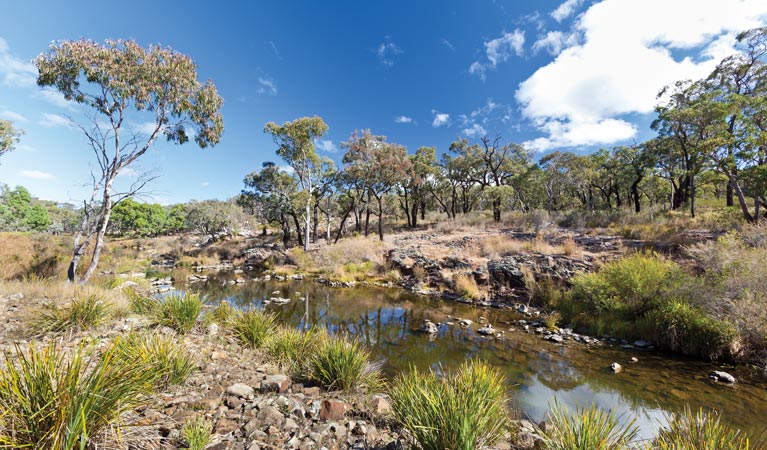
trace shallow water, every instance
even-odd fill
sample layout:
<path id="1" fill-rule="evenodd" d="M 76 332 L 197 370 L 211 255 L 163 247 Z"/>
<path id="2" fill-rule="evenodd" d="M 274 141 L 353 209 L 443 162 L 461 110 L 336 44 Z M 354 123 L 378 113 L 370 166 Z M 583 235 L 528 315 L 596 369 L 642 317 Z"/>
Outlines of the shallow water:
<path id="1" fill-rule="evenodd" d="M 517 408 L 522 414 L 537 422 L 543 419 L 553 399 L 571 408 L 595 403 L 600 408 L 613 410 L 624 418 L 635 416 L 643 438 L 651 437 L 669 412 L 678 411 L 687 404 L 696 409 L 701 406 L 713 408 L 722 415 L 722 420 L 750 432 L 762 432 L 767 426 L 767 381 L 760 376 L 746 372 L 745 368 L 722 367 L 716 364 L 672 357 L 651 352 L 622 349 L 605 345 L 592 347 L 573 342 L 563 345 L 544 341 L 538 336 L 522 331 L 512 324 L 519 316 L 511 311 L 471 307 L 454 302 L 421 297 L 397 289 L 367 288 L 334 289 L 310 282 L 251 282 L 242 286 L 221 285 L 228 275 L 220 275 L 203 284 L 193 285 L 190 289 L 205 293 L 213 304 L 225 300 L 240 307 L 256 307 L 275 312 L 281 322 L 298 327 L 307 325 L 322 327 L 334 333 L 341 332 L 354 335 L 366 342 L 383 362 L 385 374 L 392 376 L 412 365 L 421 368 L 452 368 L 467 358 L 481 358 L 498 367 L 505 373 Z M 468 329 L 442 324 L 438 336 L 427 336 L 416 331 L 425 318 L 439 324 L 449 321 L 449 317 L 471 319 L 476 323 Z M 476 333 L 478 320 L 482 315 L 499 330 L 508 330 L 501 339 L 483 337 Z M 711 370 L 727 370 L 740 380 L 734 387 L 708 381 Z M 264 300 L 276 296 L 290 298 L 290 303 L 284 305 L 264 304 Z M 614 361 L 623 365 L 623 371 L 615 375 L 607 367 Z M 640 359 L 636 364 L 628 361 L 633 355 Z M 300 298 L 309 295 L 308 307 Z"/>

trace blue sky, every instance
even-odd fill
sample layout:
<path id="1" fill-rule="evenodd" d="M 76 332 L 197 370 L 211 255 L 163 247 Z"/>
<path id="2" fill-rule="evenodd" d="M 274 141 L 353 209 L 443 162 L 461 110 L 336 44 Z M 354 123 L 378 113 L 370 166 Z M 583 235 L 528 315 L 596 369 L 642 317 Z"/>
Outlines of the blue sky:
<path id="1" fill-rule="evenodd" d="M 134 39 L 142 45 L 159 43 L 191 56 L 197 62 L 200 79 L 213 79 L 224 99 L 225 130 L 221 143 L 212 149 L 198 149 L 192 142 L 179 147 L 160 143 L 140 161 L 135 170 L 154 170 L 162 176 L 152 183 L 147 199 L 164 203 L 231 197 L 241 190 L 243 177 L 266 161 L 278 161 L 272 140 L 261 131 L 267 121 L 281 122 L 308 115 L 320 115 L 331 128 L 318 146 L 320 152 L 340 161 L 339 145 L 356 129 L 368 128 L 415 151 L 419 146 L 436 146 L 441 153 L 458 137 L 477 139 L 485 133 L 526 145 L 539 156 L 555 149 L 588 152 L 600 147 L 647 139 L 656 94 L 663 85 L 679 79 L 703 77 L 723 57 L 732 52 L 736 32 L 767 24 L 767 2 L 754 0 L 643 0 L 479 1 L 422 1 L 254 2 L 230 7 L 226 2 L 161 1 L 103 2 L 3 2 L 4 27 L 0 30 L 0 118 L 10 119 L 26 132 L 16 150 L 0 158 L 0 183 L 26 186 L 40 198 L 80 203 L 84 197 L 93 160 L 80 132 L 68 126 L 66 116 L 81 120 L 81 111 L 54 92 L 41 90 L 34 83 L 36 72 L 30 62 L 53 41 L 71 39 Z M 134 173 L 127 171 L 120 182 L 128 183 Z"/>

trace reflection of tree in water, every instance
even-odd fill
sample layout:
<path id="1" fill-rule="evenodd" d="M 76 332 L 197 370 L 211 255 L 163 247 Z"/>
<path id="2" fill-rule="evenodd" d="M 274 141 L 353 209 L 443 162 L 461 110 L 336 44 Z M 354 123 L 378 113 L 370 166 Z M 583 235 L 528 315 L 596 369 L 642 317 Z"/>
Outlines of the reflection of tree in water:
<path id="1" fill-rule="evenodd" d="M 538 379 L 542 384 L 551 389 L 556 391 L 563 390 L 572 390 L 586 382 L 585 377 L 579 372 L 573 366 L 570 362 L 563 359 L 552 360 L 548 354 L 542 353 L 541 360 L 548 359 L 547 364 L 539 364 L 537 370 L 533 370 L 538 374 Z"/>

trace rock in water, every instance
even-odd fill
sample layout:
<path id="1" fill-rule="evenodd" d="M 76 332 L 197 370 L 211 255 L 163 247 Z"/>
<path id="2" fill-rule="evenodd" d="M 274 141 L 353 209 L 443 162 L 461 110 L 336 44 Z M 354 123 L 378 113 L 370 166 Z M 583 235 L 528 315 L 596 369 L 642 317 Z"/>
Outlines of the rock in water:
<path id="1" fill-rule="evenodd" d="M 712 380 L 729 384 L 733 384 L 736 382 L 736 378 L 732 375 L 726 372 L 722 371 L 713 371 L 709 376 Z"/>
<path id="2" fill-rule="evenodd" d="M 610 369 L 615 373 L 617 373 L 621 372 L 622 368 L 622 367 L 619 363 L 615 362 L 614 362 L 610 365 Z"/>
<path id="3" fill-rule="evenodd" d="M 436 334 L 439 332 L 438 328 L 436 324 L 427 319 L 423 321 L 423 323 L 419 329 L 419 332 L 431 334 Z"/>
<path id="4" fill-rule="evenodd" d="M 495 335 L 496 332 L 492 325 L 487 325 L 487 326 L 479 328 L 477 332 L 482 335 L 489 336 Z"/>

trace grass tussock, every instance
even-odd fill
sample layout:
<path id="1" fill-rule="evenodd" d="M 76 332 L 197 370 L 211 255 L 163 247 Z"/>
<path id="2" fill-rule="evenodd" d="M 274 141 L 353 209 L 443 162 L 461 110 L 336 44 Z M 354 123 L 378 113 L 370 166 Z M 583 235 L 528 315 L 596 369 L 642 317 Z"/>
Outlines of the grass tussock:
<path id="1" fill-rule="evenodd" d="M 292 328 L 282 328 L 266 340 L 266 348 L 269 355 L 281 366 L 287 368 L 291 375 L 300 377 L 304 376 L 308 371 L 308 364 L 317 347 L 319 340 L 324 338 L 322 333 L 315 328 L 311 328 L 306 332 Z"/>
<path id="2" fill-rule="evenodd" d="M 211 422 L 202 417 L 198 416 L 184 424 L 181 430 L 181 436 L 185 443 L 187 449 L 192 450 L 202 450 L 208 446 L 212 440 L 212 434 L 213 426 Z"/>
<path id="3" fill-rule="evenodd" d="M 58 278 L 63 278 L 65 274 L 67 261 L 65 255 L 69 253 L 70 240 L 63 236 L 52 236 L 48 234 L 28 232 L 2 232 L 0 236 L 0 280 L 40 280 Z"/>
<path id="4" fill-rule="evenodd" d="M 413 434 L 415 447 L 422 450 L 471 450 L 492 445 L 507 432 L 508 415 L 504 376 L 497 370 L 482 362 L 468 361 L 455 371 L 446 373 L 441 376 L 432 371 L 424 372 L 413 369 L 397 378 L 391 390 L 394 412 L 397 420 Z"/>
<path id="5" fill-rule="evenodd" d="M 453 280 L 456 292 L 462 296 L 474 300 L 478 300 L 484 297 L 484 294 L 471 274 L 458 273 L 453 276 Z"/>
<path id="6" fill-rule="evenodd" d="M 361 342 L 339 336 L 329 336 L 325 335 L 319 339 L 316 347 L 309 361 L 308 368 L 308 378 L 327 388 L 348 391 L 356 390 L 369 391 L 379 389 L 383 384 L 379 364 L 373 363 L 370 351 Z"/>
<path id="7" fill-rule="evenodd" d="M 110 319 L 113 311 L 112 305 L 104 301 L 96 294 L 89 294 L 76 297 L 69 305 L 64 307 L 54 306 L 40 312 L 39 316 L 32 322 L 32 330 L 39 333 L 55 332 L 55 333 L 73 330 L 78 331 L 86 330 L 98 327 Z"/>
<path id="8" fill-rule="evenodd" d="M 155 311 L 154 320 L 158 325 L 170 327 L 178 333 L 185 334 L 189 332 L 196 324 L 204 303 L 203 299 L 196 293 L 186 292 L 182 294 L 173 293 L 166 296 L 158 302 L 157 310 Z"/>
<path id="9" fill-rule="evenodd" d="M 267 338 L 274 334 L 276 330 L 276 319 L 273 314 L 254 309 L 250 309 L 245 311 L 237 312 L 231 320 L 228 325 L 235 336 L 240 342 L 254 348 L 261 348 L 266 342 Z"/>
<path id="10" fill-rule="evenodd" d="M 82 345 L 69 354 L 61 350 L 54 342 L 40 349 L 33 345 L 23 349 L 17 346 L 12 357 L 7 357 L 4 369 L 0 373 L 0 408 L 3 412 L 3 425 L 0 429 L 0 447 L 72 450 L 77 449 L 93 448 L 101 433 L 110 428 L 119 427 L 122 415 L 142 403 L 153 384 L 152 374 L 141 364 L 126 366 L 115 364 L 116 348 L 110 347 L 98 357 L 94 348 Z"/>
<path id="11" fill-rule="evenodd" d="M 753 441 L 746 435 L 739 430 L 721 423 L 718 415 L 713 412 L 706 412 L 702 408 L 694 412 L 687 406 L 683 412 L 668 418 L 668 425 L 660 430 L 659 434 L 647 448 L 649 450 L 754 450 L 767 448 L 767 441 L 763 435 L 760 441 Z"/>
<path id="12" fill-rule="evenodd" d="M 592 405 L 588 408 L 577 409 L 573 414 L 565 407 L 555 402 L 549 412 L 545 429 L 540 429 L 539 433 L 542 438 L 542 448 L 546 450 L 619 450 L 628 449 L 639 432 L 632 419 L 624 424 L 611 412 L 605 412 Z"/>
<path id="13" fill-rule="evenodd" d="M 117 339 L 114 343 L 117 363 L 127 367 L 133 364 L 140 364 L 148 368 L 154 375 L 155 384 L 161 386 L 179 385 L 184 383 L 197 368 L 197 363 L 189 348 L 172 337 L 150 332 L 138 332 L 134 331 Z"/>

